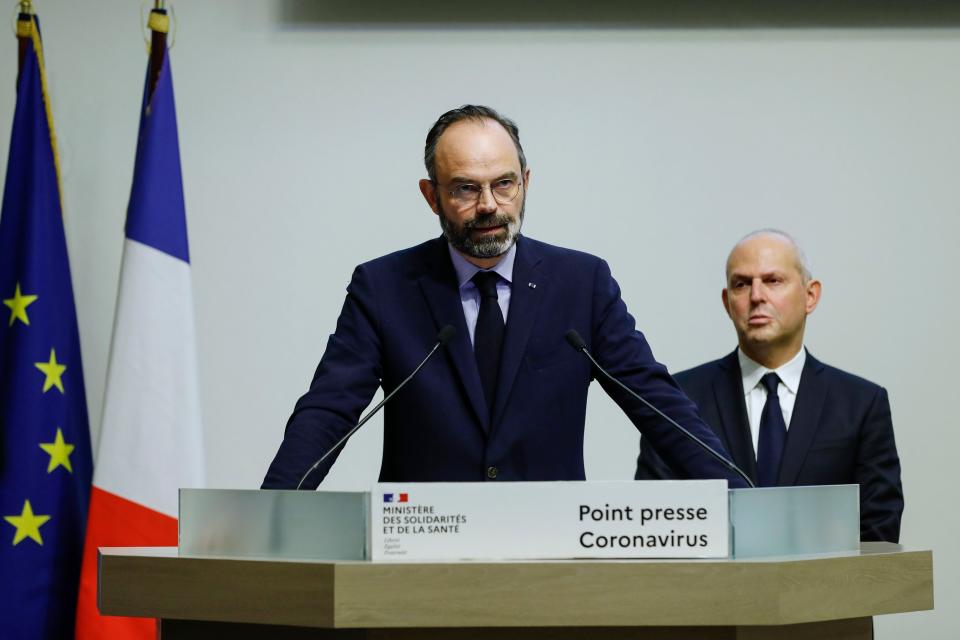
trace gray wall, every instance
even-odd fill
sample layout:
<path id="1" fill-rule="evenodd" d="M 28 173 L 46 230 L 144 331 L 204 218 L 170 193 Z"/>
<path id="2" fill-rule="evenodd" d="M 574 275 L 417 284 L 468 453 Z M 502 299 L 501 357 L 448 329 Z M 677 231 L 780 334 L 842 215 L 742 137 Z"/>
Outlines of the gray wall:
<path id="1" fill-rule="evenodd" d="M 525 232 L 540 239 L 607 257 L 629 305 L 660 359 L 674 371 L 724 354 L 734 347 L 734 333 L 719 304 L 724 255 L 739 236 L 759 226 L 783 226 L 802 240 L 825 292 L 808 328 L 807 345 L 818 358 L 884 384 L 890 391 L 907 499 L 902 540 L 908 547 L 935 549 L 938 612 L 880 618 L 877 637 L 953 638 L 960 627 L 960 612 L 948 606 L 958 595 L 957 513 L 952 472 L 960 439 L 952 412 L 951 364 L 960 361 L 955 331 L 960 310 L 956 249 L 960 143 L 960 30 L 936 26 L 936 13 L 891 29 L 882 14 L 784 19 L 785 28 L 741 28 L 718 17 L 701 25 L 695 10 L 650 20 L 629 11 L 618 28 L 616 3 L 601 3 L 597 20 L 581 22 L 569 2 L 552 22 L 526 9 L 518 26 L 497 21 L 456 29 L 456 14 L 432 24 L 426 11 L 404 20 L 374 1 L 342 16 L 330 2 L 178 2 L 173 63 L 194 275 L 209 484 L 220 487 L 257 487 L 279 441 L 288 412 L 308 382 L 334 324 L 354 264 L 438 234 L 438 225 L 418 193 L 423 135 L 439 112 L 468 101 L 491 104 L 518 121 L 533 174 Z M 146 56 L 136 3 L 40 1 L 56 128 L 61 142 L 64 197 L 94 440 L 97 436 Z M 590 479 L 630 479 L 638 434 L 597 387 L 590 398 L 586 455 Z M 382 424 L 374 421 L 350 443 L 327 483 L 330 488 L 366 488 L 378 473 Z M 9 35 L 0 69 L 0 143 L 4 170 L 14 101 L 14 42 Z"/>

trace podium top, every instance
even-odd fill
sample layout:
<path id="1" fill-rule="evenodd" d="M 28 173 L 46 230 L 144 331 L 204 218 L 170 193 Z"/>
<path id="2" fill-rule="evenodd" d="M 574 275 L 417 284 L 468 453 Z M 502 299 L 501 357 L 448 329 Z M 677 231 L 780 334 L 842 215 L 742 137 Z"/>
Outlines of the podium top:
<path id="1" fill-rule="evenodd" d="M 862 543 L 860 552 L 765 558 L 690 560 L 565 560 L 535 561 L 372 563 L 364 561 L 296 561 L 179 557 L 176 548 L 100 548 L 99 605 L 102 614 L 334 628 L 641 626 L 779 625 L 933 609 L 932 552 L 888 543 Z"/>

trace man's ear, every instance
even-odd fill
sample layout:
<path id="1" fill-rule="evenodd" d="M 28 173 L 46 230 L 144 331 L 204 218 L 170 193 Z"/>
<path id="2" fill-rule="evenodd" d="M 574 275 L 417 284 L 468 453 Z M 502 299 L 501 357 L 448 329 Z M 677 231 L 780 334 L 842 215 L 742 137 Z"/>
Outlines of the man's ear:
<path id="1" fill-rule="evenodd" d="M 724 288 L 721 295 L 723 306 L 725 311 L 730 318 L 731 316 L 728 301 L 728 292 L 726 288 Z"/>
<path id="2" fill-rule="evenodd" d="M 820 281 L 815 279 L 809 281 L 806 286 L 806 314 L 808 315 L 814 311 L 818 304 L 822 293 L 822 286 Z"/>
<path id="3" fill-rule="evenodd" d="M 437 201 L 438 193 L 436 186 L 430 179 L 421 179 L 419 182 L 419 187 L 422 194 L 427 203 L 433 212 L 439 215 L 439 210 Z"/>

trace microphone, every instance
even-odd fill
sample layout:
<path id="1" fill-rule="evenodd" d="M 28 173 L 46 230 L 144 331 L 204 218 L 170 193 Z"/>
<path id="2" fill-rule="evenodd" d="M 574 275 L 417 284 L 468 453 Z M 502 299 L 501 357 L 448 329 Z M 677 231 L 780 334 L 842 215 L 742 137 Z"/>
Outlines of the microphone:
<path id="1" fill-rule="evenodd" d="M 444 346 L 456 335 L 456 329 L 449 324 L 442 327 L 437 335 L 437 342 L 416 368 L 392 391 L 365 416 L 346 434 L 323 454 L 307 471 L 302 477 L 296 488 L 300 490 L 307 477 L 314 471 L 334 452 L 339 448 L 361 427 L 368 421 L 398 392 L 417 374 L 440 347 Z"/>
<path id="2" fill-rule="evenodd" d="M 596 361 L 587 348 L 585 342 L 576 330 L 572 329 L 565 334 L 566 341 L 577 351 L 582 352 L 605 377 L 627 392 L 633 397 L 641 402 L 679 431 L 709 453 L 727 468 L 742 477 L 749 487 L 755 488 L 755 484 L 751 480 L 739 467 L 718 452 L 698 437 L 689 431 L 609 373 Z"/>

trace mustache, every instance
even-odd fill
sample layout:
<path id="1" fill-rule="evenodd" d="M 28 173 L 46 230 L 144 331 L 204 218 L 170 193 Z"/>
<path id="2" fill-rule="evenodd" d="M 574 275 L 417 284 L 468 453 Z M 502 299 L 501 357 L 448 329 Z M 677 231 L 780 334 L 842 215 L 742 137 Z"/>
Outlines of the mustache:
<path id="1" fill-rule="evenodd" d="M 480 229 L 508 225 L 516 221 L 513 218 L 505 214 L 499 213 L 491 213 L 477 216 L 463 223 L 463 228 L 466 230 Z"/>

